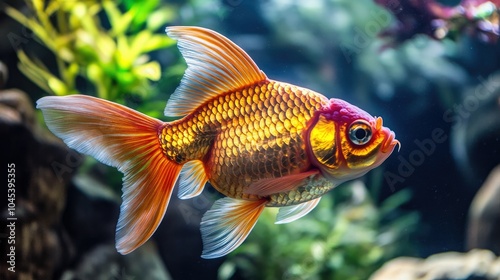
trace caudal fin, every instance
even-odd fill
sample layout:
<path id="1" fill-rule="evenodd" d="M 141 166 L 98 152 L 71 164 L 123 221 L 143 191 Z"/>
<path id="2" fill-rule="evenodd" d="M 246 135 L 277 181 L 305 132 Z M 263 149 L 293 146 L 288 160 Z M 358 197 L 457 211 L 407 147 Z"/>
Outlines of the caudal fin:
<path id="1" fill-rule="evenodd" d="M 121 105 L 98 98 L 81 95 L 73 95 L 61 97 L 44 97 L 37 101 L 37 108 L 42 110 L 46 124 L 53 133 L 59 137 L 70 147 L 80 152 L 91 156 L 105 164 L 116 167 L 124 174 L 122 202 L 116 234 L 116 249 L 123 254 L 127 254 L 146 242 L 155 231 L 164 216 L 172 191 L 182 166 L 168 160 L 163 154 L 160 147 L 158 133 L 162 122 Z"/>

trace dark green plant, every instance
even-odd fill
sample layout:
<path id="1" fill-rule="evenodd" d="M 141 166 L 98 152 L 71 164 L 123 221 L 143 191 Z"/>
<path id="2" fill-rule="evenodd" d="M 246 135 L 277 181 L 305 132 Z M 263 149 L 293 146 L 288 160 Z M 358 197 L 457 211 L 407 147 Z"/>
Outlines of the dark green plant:
<path id="1" fill-rule="evenodd" d="M 25 0 L 29 9 L 26 14 L 9 6 L 5 6 L 5 13 L 32 31 L 35 40 L 53 53 L 54 62 L 21 49 L 17 50 L 19 61 L 18 67 L 28 78 L 49 94 L 55 95 L 84 94 L 93 95 L 120 103 L 124 103 L 156 118 L 162 118 L 167 96 L 157 96 L 161 89 L 158 85 L 166 83 L 176 85 L 180 79 L 186 66 L 174 46 L 175 42 L 164 33 L 165 26 L 177 17 L 179 8 L 173 5 L 163 4 L 158 0 L 129 1 L 95 1 Z M 110 186 L 121 186 L 121 174 L 113 168 L 105 168 L 94 160 L 86 157 L 82 167 L 78 172 L 86 177 L 91 169 L 95 173 L 104 175 L 103 181 Z M 174 65 L 169 65 L 167 70 L 162 73 L 160 62 L 152 59 L 150 54 L 159 50 L 166 51 L 166 47 L 173 47 L 169 49 Z M 39 120 L 43 123 L 43 119 L 39 113 Z"/>
<path id="2" fill-rule="evenodd" d="M 407 190 L 399 191 L 383 201 L 380 205 L 376 204 L 372 196 L 360 180 L 338 188 L 324 196 L 316 209 L 304 217 L 290 224 L 274 225 L 274 221 L 277 208 L 270 208 L 264 212 L 247 240 L 224 262 L 219 271 L 219 279 L 229 279 L 237 272 L 246 279 L 327 279 L 360 280 L 368 279 L 370 275 L 386 261 L 403 253 L 404 248 L 410 247 L 404 237 L 414 231 L 419 218 L 417 213 L 400 213 L 398 208 L 410 199 L 411 193 Z"/>

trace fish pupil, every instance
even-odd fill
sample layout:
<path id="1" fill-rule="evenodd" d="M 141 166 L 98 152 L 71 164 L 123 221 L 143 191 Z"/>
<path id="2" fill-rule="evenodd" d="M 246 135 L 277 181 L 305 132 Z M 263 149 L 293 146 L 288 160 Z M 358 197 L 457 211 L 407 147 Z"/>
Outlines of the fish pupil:
<path id="1" fill-rule="evenodd" d="M 366 130 L 362 128 L 358 128 L 357 130 L 356 128 L 354 135 L 355 133 L 355 137 L 359 140 L 363 140 L 367 135 L 367 131 Z"/>

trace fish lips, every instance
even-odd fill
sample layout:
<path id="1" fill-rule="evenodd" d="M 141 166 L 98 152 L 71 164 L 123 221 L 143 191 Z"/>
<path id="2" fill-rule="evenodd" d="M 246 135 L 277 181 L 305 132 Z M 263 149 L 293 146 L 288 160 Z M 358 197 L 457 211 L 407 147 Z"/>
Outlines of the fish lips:
<path id="1" fill-rule="evenodd" d="M 395 138 L 395 133 L 389 129 L 385 127 L 382 127 L 381 132 L 385 135 L 385 139 L 382 145 L 381 150 L 382 153 L 392 153 L 392 152 L 397 144 L 398 146 L 398 153 L 401 147 L 401 143 L 397 140 Z"/>

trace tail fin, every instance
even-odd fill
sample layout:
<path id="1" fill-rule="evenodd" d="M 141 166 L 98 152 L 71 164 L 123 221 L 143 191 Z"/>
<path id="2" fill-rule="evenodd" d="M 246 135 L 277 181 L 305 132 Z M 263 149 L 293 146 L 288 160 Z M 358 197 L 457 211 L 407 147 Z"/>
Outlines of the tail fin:
<path id="1" fill-rule="evenodd" d="M 122 202 L 116 235 L 116 249 L 123 254 L 127 254 L 146 242 L 155 231 L 164 216 L 171 194 L 182 166 L 168 160 L 163 154 L 160 147 L 158 133 L 162 122 L 121 105 L 93 97 L 81 95 L 73 95 L 61 97 L 44 97 L 37 101 L 37 108 L 42 110 L 46 123 L 51 131 L 60 138 L 70 147 L 80 152 L 94 157 L 105 164 L 116 167 L 124 174 Z"/>

